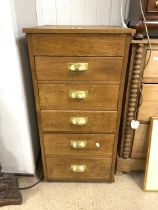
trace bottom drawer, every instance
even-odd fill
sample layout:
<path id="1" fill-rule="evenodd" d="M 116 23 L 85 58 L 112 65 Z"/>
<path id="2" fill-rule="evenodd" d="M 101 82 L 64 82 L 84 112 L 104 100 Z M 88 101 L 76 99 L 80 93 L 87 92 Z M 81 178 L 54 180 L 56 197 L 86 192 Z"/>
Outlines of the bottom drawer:
<path id="1" fill-rule="evenodd" d="M 100 180 L 110 180 L 112 160 L 111 158 L 103 159 L 92 158 L 94 159 L 86 158 L 74 157 L 62 157 L 60 158 L 46 158 L 47 176 L 48 180 L 74 180 L 78 181 L 83 180 L 83 181 Z"/>

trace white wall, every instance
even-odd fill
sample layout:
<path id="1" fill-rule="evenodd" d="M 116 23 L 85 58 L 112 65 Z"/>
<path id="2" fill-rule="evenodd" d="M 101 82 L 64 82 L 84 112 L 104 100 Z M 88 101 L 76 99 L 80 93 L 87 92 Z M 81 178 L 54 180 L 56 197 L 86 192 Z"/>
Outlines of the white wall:
<path id="1" fill-rule="evenodd" d="M 129 5 L 130 0 L 40 0 L 36 0 L 37 14 L 38 25 L 107 25 L 120 26 L 121 24 L 121 2 L 123 1 L 123 15 L 127 17 Z"/>
<path id="2" fill-rule="evenodd" d="M 10 0 L 12 4 L 12 8 L 14 8 L 16 19 L 16 24 L 14 24 L 14 29 L 17 28 L 16 35 L 17 36 L 24 36 L 24 34 L 22 32 L 22 28 L 27 27 L 32 27 L 37 25 L 36 5 L 36 0 Z"/>
<path id="3" fill-rule="evenodd" d="M 33 106 L 31 95 L 32 91 L 30 85 L 28 85 L 29 88 L 26 87 L 26 83 L 31 84 L 28 68 L 28 61 L 25 50 L 20 50 L 22 46 L 21 42 L 22 38 L 19 32 L 20 30 L 20 24 L 17 23 L 24 20 L 26 21 L 28 17 L 24 14 L 25 8 L 18 10 L 24 15 L 21 19 L 18 12 L 15 9 L 17 5 L 16 4 L 17 2 L 19 8 L 21 0 L 18 2 L 10 0 L 6 0 L 1 3 L 0 12 L 0 80 L 0 161 L 2 165 L 3 171 L 7 172 L 18 173 L 22 173 L 33 174 L 35 170 L 35 164 L 37 156 L 39 149 L 37 136 L 37 132 L 32 133 L 29 125 L 35 125 L 35 115 L 32 109 L 27 109 L 30 107 L 27 105 Z M 30 118 L 29 113 L 33 114 L 32 117 L 33 119 L 30 124 Z M 35 146 L 37 148 L 35 153 L 33 153 Z M 19 50 L 23 53 L 19 54 Z M 23 68 L 23 64 L 25 64 L 25 68 Z"/>

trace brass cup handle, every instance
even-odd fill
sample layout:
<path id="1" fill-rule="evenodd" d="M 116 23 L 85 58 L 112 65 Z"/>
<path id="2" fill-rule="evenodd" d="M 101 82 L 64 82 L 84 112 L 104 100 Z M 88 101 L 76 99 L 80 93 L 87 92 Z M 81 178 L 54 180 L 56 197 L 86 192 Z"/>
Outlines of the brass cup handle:
<path id="1" fill-rule="evenodd" d="M 82 149 L 87 147 L 87 141 L 83 140 L 72 140 L 71 143 L 71 147 L 77 149 Z"/>
<path id="2" fill-rule="evenodd" d="M 74 125 L 83 126 L 81 125 L 86 125 L 88 122 L 88 117 L 70 117 L 70 122 Z"/>
<path id="3" fill-rule="evenodd" d="M 83 99 L 87 98 L 88 94 L 88 91 L 82 91 L 70 90 L 69 93 L 69 97 L 73 99 Z"/>
<path id="4" fill-rule="evenodd" d="M 158 0 L 155 2 L 155 5 L 158 9 Z"/>
<path id="5" fill-rule="evenodd" d="M 88 70 L 88 63 L 68 63 L 68 70 L 75 72 L 82 72 Z"/>
<path id="6" fill-rule="evenodd" d="M 82 173 L 86 170 L 86 165 L 71 165 L 71 169 L 73 172 Z"/>

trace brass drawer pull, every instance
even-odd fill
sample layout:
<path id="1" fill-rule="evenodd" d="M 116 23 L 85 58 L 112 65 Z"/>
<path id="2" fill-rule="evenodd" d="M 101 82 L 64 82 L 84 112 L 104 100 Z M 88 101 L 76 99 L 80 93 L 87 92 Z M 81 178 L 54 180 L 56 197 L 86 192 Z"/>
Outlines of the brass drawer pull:
<path id="1" fill-rule="evenodd" d="M 68 63 L 68 70 L 76 72 L 80 72 L 88 70 L 88 63 Z"/>
<path id="2" fill-rule="evenodd" d="M 76 149 L 82 149 L 86 147 L 87 147 L 87 141 L 83 140 L 75 140 L 77 141 L 73 140 L 71 142 L 71 146 Z"/>
<path id="3" fill-rule="evenodd" d="M 155 2 L 155 5 L 158 9 L 158 0 Z"/>
<path id="4" fill-rule="evenodd" d="M 86 165 L 71 165 L 71 169 L 73 172 L 82 173 L 86 170 Z"/>
<path id="5" fill-rule="evenodd" d="M 69 93 L 69 97 L 73 99 L 85 99 L 88 95 L 88 91 L 82 91 L 70 90 Z"/>
<path id="6" fill-rule="evenodd" d="M 88 117 L 70 117 L 70 121 L 73 125 L 77 125 L 81 126 L 82 125 L 86 125 L 88 122 Z"/>

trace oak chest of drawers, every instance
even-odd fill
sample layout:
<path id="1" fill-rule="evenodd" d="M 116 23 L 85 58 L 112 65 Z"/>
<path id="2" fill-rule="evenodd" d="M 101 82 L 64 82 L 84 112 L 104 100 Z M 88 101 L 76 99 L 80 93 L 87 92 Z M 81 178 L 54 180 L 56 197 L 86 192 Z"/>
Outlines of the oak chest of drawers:
<path id="1" fill-rule="evenodd" d="M 126 73 L 126 66 L 131 35 L 134 30 L 130 29 L 98 27 L 78 27 L 54 26 L 46 26 L 42 27 L 30 28 L 22 30 L 27 34 L 35 96 L 41 147 L 45 179 L 48 180 L 79 180 L 83 181 L 108 180 L 113 181 L 114 177 L 117 143 L 124 86 L 124 82 Z"/>

